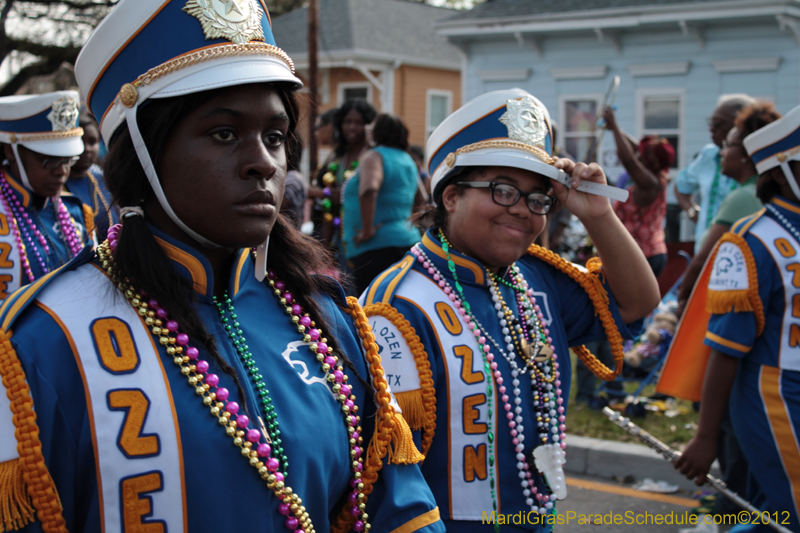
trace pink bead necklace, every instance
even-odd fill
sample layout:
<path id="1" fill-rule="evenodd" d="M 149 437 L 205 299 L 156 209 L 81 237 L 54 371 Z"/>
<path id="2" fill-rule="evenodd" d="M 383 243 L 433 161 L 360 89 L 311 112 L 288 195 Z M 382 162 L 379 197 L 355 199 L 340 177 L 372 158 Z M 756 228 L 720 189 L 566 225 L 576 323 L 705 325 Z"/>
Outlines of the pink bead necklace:
<path id="1" fill-rule="evenodd" d="M 245 414 L 239 414 L 239 403 L 229 400 L 229 390 L 219 386 L 219 376 L 209 372 L 209 362 L 199 359 L 200 353 L 197 348 L 189 345 L 189 335 L 179 331 L 178 322 L 169 319 L 168 312 L 153 299 L 149 299 L 126 280 L 119 281 L 112 254 L 118 243 L 122 225 L 116 224 L 109 229 L 108 240 L 98 247 L 98 256 L 103 267 L 119 287 L 153 333 L 193 388 L 241 453 L 257 471 L 268 487 L 281 503 L 277 511 L 286 517 L 284 524 L 288 530 L 297 533 L 314 533 L 315 529 L 301 499 L 286 483 L 286 473 L 281 471 L 281 464 L 266 439 Z M 363 484 L 361 477 L 363 469 L 363 436 L 354 396 L 343 366 L 327 340 L 280 280 L 270 270 L 268 281 L 281 305 L 319 362 L 326 379 L 340 404 L 349 438 L 349 457 L 352 476 L 347 500 L 356 519 L 352 529 L 358 532 L 370 530 Z"/>

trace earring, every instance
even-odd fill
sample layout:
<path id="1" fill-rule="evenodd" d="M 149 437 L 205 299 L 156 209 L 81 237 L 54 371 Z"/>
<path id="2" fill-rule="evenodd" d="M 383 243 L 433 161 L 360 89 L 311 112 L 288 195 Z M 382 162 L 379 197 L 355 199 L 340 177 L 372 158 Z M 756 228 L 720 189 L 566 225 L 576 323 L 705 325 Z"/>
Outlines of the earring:
<path id="1" fill-rule="evenodd" d="M 748 158 L 744 158 L 744 157 L 741 159 L 741 163 L 744 164 L 748 162 Z"/>

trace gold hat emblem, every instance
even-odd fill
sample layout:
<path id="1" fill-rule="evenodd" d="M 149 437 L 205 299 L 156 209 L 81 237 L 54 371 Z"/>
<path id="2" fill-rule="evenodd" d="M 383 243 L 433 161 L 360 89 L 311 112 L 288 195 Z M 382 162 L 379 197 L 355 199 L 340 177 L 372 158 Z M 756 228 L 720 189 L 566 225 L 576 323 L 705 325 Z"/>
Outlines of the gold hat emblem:
<path id="1" fill-rule="evenodd" d="M 548 133 L 548 127 L 543 111 L 529 95 L 516 100 L 508 100 L 506 104 L 506 112 L 498 119 L 507 127 L 509 138 L 528 144 L 545 148 L 545 140 Z"/>
<path id="2" fill-rule="evenodd" d="M 257 0 L 188 0 L 183 10 L 200 20 L 206 39 L 212 39 L 225 38 L 236 44 L 243 44 L 255 40 L 265 41 L 261 23 L 262 12 L 259 7 Z"/>
<path id="3" fill-rule="evenodd" d="M 52 125 L 52 131 L 66 132 L 74 129 L 78 127 L 79 110 L 77 101 L 69 97 L 65 97 L 56 101 L 52 104 L 50 113 L 46 116 Z"/>

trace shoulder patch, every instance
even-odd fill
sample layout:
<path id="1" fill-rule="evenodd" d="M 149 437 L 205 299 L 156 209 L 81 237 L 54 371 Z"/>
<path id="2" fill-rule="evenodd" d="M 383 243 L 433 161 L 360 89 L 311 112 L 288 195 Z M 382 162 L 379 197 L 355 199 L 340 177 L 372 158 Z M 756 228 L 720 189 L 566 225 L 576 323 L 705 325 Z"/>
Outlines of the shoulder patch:
<path id="1" fill-rule="evenodd" d="M 744 253 L 742 249 L 738 244 L 731 242 L 722 242 L 718 247 L 714 260 L 708 286 L 709 290 L 720 291 L 746 291 L 749 287 L 748 272 Z"/>
<path id="2" fill-rule="evenodd" d="M 723 235 L 709 258 L 707 267 L 712 268 L 709 279 L 706 303 L 706 311 L 712 314 L 724 314 L 732 312 L 754 312 L 758 336 L 763 332 L 764 320 L 763 306 L 758 293 L 758 280 L 755 259 L 747 243 L 743 237 L 737 234 L 728 232 Z"/>
<path id="3" fill-rule="evenodd" d="M 422 455 L 426 454 L 432 442 L 436 424 L 436 403 L 433 377 L 427 352 L 411 324 L 393 307 L 384 303 L 377 303 L 363 308 L 372 329 L 389 385 L 410 427 L 416 430 L 422 430 Z"/>

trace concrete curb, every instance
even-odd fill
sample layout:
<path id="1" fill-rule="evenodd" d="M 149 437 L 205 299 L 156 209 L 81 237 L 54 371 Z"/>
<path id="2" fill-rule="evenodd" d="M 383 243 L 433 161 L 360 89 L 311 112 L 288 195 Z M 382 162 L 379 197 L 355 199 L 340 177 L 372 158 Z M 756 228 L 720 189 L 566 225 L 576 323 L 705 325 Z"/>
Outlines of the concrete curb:
<path id="1" fill-rule="evenodd" d="M 666 481 L 688 491 L 698 490 L 697 486 L 674 469 L 671 463 L 654 450 L 644 445 L 598 439 L 586 437 L 567 435 L 565 473 L 592 476 L 609 479 L 615 477 L 620 480 L 630 475 L 638 481 L 649 477 L 655 481 Z M 718 465 L 715 460 L 710 472 L 713 476 L 720 477 Z"/>

